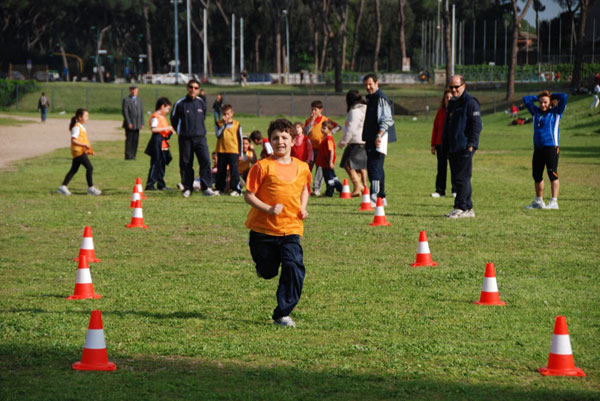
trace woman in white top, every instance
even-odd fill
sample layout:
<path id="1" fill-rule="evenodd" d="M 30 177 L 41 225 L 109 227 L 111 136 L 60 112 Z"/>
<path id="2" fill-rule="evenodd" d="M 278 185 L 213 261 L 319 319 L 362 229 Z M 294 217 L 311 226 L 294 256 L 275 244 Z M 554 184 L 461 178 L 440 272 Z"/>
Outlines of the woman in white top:
<path id="1" fill-rule="evenodd" d="M 345 148 L 340 164 L 347 172 L 350 178 L 353 183 L 354 189 L 351 195 L 354 197 L 360 196 L 365 186 L 367 186 L 367 173 L 366 169 L 367 157 L 362 138 L 363 125 L 367 106 L 365 100 L 357 90 L 349 90 L 346 95 L 347 111 L 347 115 L 343 131 L 343 135 L 337 146 L 341 148 Z"/>

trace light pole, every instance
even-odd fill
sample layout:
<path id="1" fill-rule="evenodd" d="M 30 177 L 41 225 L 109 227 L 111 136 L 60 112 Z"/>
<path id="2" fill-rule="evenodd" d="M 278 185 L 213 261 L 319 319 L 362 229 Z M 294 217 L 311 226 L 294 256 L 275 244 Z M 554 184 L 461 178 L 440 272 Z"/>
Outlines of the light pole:
<path id="1" fill-rule="evenodd" d="M 288 12 L 285 8 L 282 12 L 282 13 L 285 19 L 286 31 L 286 58 L 285 77 L 286 85 L 289 84 L 290 55 L 289 50 L 289 28 L 287 14 L 288 16 Z"/>
<path id="2" fill-rule="evenodd" d="M 99 42 L 100 30 L 95 26 L 91 26 L 90 29 L 91 30 L 96 32 L 96 43 L 95 62 L 96 67 L 98 72 L 100 72 L 99 69 Z"/>
<path id="3" fill-rule="evenodd" d="M 171 0 L 174 6 L 174 30 L 175 52 L 175 84 L 178 85 L 179 83 L 179 55 L 178 32 L 178 3 L 182 0 Z"/>

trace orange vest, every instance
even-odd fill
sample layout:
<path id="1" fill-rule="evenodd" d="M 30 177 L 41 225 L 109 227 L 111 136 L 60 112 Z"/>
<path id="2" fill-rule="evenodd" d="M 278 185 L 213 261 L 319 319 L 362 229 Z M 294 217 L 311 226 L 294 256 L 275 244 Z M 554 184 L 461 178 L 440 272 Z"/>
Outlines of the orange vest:
<path id="1" fill-rule="evenodd" d="M 218 153 L 230 153 L 239 154 L 239 143 L 238 132 L 240 125 L 238 121 L 232 119 L 232 126 L 224 129 L 222 135 L 217 139 L 216 150 L 214 150 Z M 216 122 L 219 128 L 223 126 L 223 120 Z"/>
<path id="2" fill-rule="evenodd" d="M 243 160 L 244 155 L 242 155 L 238 161 L 238 171 L 241 175 L 243 173 L 250 168 L 251 161 L 253 154 L 252 150 L 248 150 L 245 155 L 245 160 Z"/>
<path id="3" fill-rule="evenodd" d="M 158 123 L 157 128 L 167 128 L 169 125 L 168 121 L 166 117 L 156 111 L 151 115 L 149 123 L 150 128 L 152 131 L 151 123 L 153 118 L 157 119 Z M 172 131 L 169 130 L 163 130 L 158 133 L 164 138 L 161 144 L 161 149 L 166 151 L 169 147 L 168 141 L 166 139 Z"/>
<path id="4" fill-rule="evenodd" d="M 79 123 L 76 123 L 75 126 L 78 126 L 80 131 L 78 138 L 75 139 L 78 141 L 87 144 L 91 148 L 87 152 L 87 154 L 93 155 L 93 151 L 90 143 L 87 137 L 87 132 L 83 125 Z M 82 155 L 86 152 L 86 148 L 82 146 L 76 145 L 71 142 L 71 152 L 73 159 Z"/>
<path id="5" fill-rule="evenodd" d="M 263 178 L 255 195 L 262 201 L 270 205 L 281 204 L 285 206 L 279 215 L 271 215 L 253 207 L 249 211 L 245 225 L 251 230 L 273 236 L 279 236 L 295 234 L 303 236 L 303 221 L 300 216 L 301 206 L 300 196 L 307 184 L 311 182 L 311 175 L 307 164 L 293 157 L 291 162 L 297 166 L 297 173 L 295 179 L 291 182 L 287 182 L 277 176 L 274 165 L 277 161 L 272 156 L 259 161 L 251 168 L 250 176 L 254 169 L 261 169 Z"/>
<path id="6" fill-rule="evenodd" d="M 319 145 L 322 141 L 323 137 L 321 129 L 323 122 L 328 120 L 327 116 L 322 115 L 318 120 L 318 122 L 314 123 L 311 129 L 308 134 L 309 139 L 310 139 L 313 150 L 318 150 Z M 308 125 L 309 119 L 306 119 L 305 127 Z"/>

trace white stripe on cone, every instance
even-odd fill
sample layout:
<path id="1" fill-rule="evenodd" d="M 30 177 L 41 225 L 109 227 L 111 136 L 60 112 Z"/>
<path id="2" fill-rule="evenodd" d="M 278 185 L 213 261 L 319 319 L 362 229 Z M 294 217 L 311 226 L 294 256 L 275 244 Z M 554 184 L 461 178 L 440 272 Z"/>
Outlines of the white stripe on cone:
<path id="1" fill-rule="evenodd" d="M 105 349 L 106 347 L 103 329 L 88 329 L 85 343 L 84 348 L 91 349 Z"/>
<path id="2" fill-rule="evenodd" d="M 139 194 L 139 192 L 133 192 L 132 195 L 131 201 L 134 202 L 137 200 L 141 200 L 141 198 Z"/>
<path id="3" fill-rule="evenodd" d="M 498 292 L 497 282 L 495 277 L 484 277 L 482 288 L 482 291 L 487 292 Z"/>
<path id="4" fill-rule="evenodd" d="M 346 193 L 347 191 L 349 194 L 350 190 L 349 185 L 343 185 L 343 187 L 342 192 Z"/>
<path id="5" fill-rule="evenodd" d="M 143 213 L 141 208 L 135 208 L 132 215 L 133 218 L 143 218 Z"/>
<path id="6" fill-rule="evenodd" d="M 82 240 L 80 249 L 87 250 L 93 250 L 94 248 L 93 242 L 93 238 L 91 237 L 82 237 Z"/>
<path id="7" fill-rule="evenodd" d="M 572 350 L 569 335 L 558 335 L 554 334 L 551 348 L 550 353 L 560 355 L 572 355 Z"/>
<path id="8" fill-rule="evenodd" d="M 428 242 L 419 242 L 418 245 L 417 254 L 430 254 L 430 250 L 428 244 Z"/>
<path id="9" fill-rule="evenodd" d="M 385 216 L 384 210 L 383 206 L 377 206 L 375 212 L 375 216 Z"/>
<path id="10" fill-rule="evenodd" d="M 82 269 L 78 269 L 77 271 L 76 280 L 76 284 L 91 284 L 92 282 L 91 276 L 89 268 L 84 268 Z"/>
<path id="11" fill-rule="evenodd" d="M 135 184 L 137 185 L 137 189 L 138 193 L 142 193 L 143 191 L 142 185 L 140 184 Z"/>
<path id="12" fill-rule="evenodd" d="M 371 202 L 370 195 L 368 194 L 363 194 L 362 199 L 362 203 L 369 203 Z"/>

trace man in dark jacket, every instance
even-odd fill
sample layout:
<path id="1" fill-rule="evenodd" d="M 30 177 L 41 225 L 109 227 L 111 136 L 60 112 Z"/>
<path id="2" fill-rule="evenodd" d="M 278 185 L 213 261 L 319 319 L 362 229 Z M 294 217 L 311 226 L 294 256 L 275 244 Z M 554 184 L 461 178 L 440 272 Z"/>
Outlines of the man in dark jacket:
<path id="1" fill-rule="evenodd" d="M 448 105 L 447 113 L 442 140 L 443 149 L 449 156 L 452 180 L 455 184 L 456 196 L 453 210 L 445 216 L 451 218 L 458 218 L 475 217 L 471 197 L 472 191 L 471 186 L 472 166 L 473 156 L 478 147 L 479 136 L 482 129 L 482 123 L 479 102 L 465 91 L 466 85 L 464 79 L 461 75 L 453 75 L 450 81 L 449 87 L 453 96 Z"/>
<path id="2" fill-rule="evenodd" d="M 190 196 L 193 191 L 194 174 L 193 165 L 194 153 L 198 160 L 200 173 L 201 187 L 204 196 L 213 196 L 218 195 L 212 189 L 212 181 L 209 152 L 206 135 L 205 121 L 207 106 L 204 100 L 199 96 L 200 90 L 200 84 L 197 80 L 193 79 L 188 82 L 187 87 L 188 94 L 183 98 L 176 102 L 171 115 L 171 123 L 178 134 L 180 171 L 183 186 L 184 186 L 182 194 L 186 198 Z"/>
<path id="3" fill-rule="evenodd" d="M 367 155 L 367 171 L 371 185 L 371 202 L 373 207 L 375 207 L 377 198 L 381 197 L 385 206 L 387 206 L 385 187 L 384 160 L 387 153 L 388 143 L 396 141 L 396 133 L 389 99 L 379 88 L 376 75 L 369 74 L 364 77 L 363 82 L 368 93 L 366 97 L 367 101 L 367 108 L 363 127 L 362 140 L 365 141 L 365 148 Z"/>
<path id="4" fill-rule="evenodd" d="M 129 87 L 130 93 L 122 102 L 123 125 L 122 126 L 125 130 L 126 139 L 125 144 L 125 160 L 135 160 L 137 151 L 139 138 L 139 130 L 143 128 L 144 124 L 143 107 L 141 99 L 138 96 L 138 90 L 137 86 L 133 85 Z"/>

